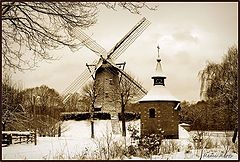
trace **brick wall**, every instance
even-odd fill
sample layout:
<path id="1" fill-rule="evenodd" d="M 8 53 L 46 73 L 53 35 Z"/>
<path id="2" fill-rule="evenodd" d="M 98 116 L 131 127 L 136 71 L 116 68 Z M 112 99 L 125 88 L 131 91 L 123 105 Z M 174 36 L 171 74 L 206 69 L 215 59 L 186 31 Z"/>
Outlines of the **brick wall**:
<path id="1" fill-rule="evenodd" d="M 142 106 L 140 110 L 141 114 L 141 136 L 144 136 L 153 133 L 160 133 L 160 128 L 165 131 L 164 132 L 164 136 L 167 138 L 178 138 L 178 132 L 179 116 L 179 112 L 176 110 L 174 110 L 174 106 L 175 107 L 177 103 L 175 102 L 143 102 L 139 104 Z M 150 118 L 149 115 L 149 109 L 154 107 L 155 111 L 155 118 Z"/>

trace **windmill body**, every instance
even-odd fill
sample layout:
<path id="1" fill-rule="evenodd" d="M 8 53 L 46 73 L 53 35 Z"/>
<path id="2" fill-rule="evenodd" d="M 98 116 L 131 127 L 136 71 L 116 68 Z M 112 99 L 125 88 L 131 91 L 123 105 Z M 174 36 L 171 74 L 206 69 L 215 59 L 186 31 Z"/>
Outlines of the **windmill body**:
<path id="1" fill-rule="evenodd" d="M 97 96 L 95 104 L 95 107 L 97 111 L 100 111 L 109 113 L 115 116 L 118 113 L 120 113 L 120 104 L 118 92 L 119 82 L 119 73 L 117 69 L 117 68 L 114 67 L 103 61 L 102 65 L 96 70 L 95 77 L 95 83 L 93 83 L 102 88 L 99 93 L 101 94 Z"/>

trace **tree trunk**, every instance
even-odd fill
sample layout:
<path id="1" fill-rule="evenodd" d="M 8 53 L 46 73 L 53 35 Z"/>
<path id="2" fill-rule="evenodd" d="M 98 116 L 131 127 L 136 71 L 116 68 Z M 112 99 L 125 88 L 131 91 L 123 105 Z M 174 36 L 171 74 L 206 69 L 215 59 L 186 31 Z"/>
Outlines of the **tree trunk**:
<path id="1" fill-rule="evenodd" d="M 59 123 L 58 132 L 58 137 L 61 137 L 61 127 Z M 54 135 L 55 135 L 55 134 L 54 133 Z"/>
<path id="2" fill-rule="evenodd" d="M 33 111 L 34 115 L 33 113 L 34 117 L 34 145 L 37 145 L 37 130 L 36 117 L 36 104 L 35 106 L 36 102 L 36 96 L 33 96 Z"/>
<path id="3" fill-rule="evenodd" d="M 6 129 L 6 123 L 4 122 L 2 122 L 2 131 L 5 131 Z"/>
<path id="4" fill-rule="evenodd" d="M 91 121 L 91 138 L 94 138 L 94 123 L 95 122 Z"/>
<path id="5" fill-rule="evenodd" d="M 126 137 L 126 129 L 125 116 L 123 112 L 122 116 L 123 114 L 122 123 L 122 136 Z"/>

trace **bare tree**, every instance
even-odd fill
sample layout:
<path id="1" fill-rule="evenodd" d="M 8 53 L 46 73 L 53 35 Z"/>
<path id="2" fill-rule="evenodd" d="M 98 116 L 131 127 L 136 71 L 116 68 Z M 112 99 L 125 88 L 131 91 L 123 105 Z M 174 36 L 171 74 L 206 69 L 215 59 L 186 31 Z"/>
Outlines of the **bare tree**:
<path id="1" fill-rule="evenodd" d="M 135 98 L 137 94 L 137 90 L 128 79 L 123 76 L 122 77 L 119 84 L 119 88 L 117 90 L 116 94 L 119 95 L 120 101 L 121 110 L 122 124 L 122 136 L 126 136 L 126 123 L 125 112 L 126 106 L 128 106 L 131 102 Z"/>
<path id="2" fill-rule="evenodd" d="M 91 99 L 87 96 L 81 96 L 79 100 L 80 104 L 80 106 L 79 111 L 84 112 L 89 112 L 91 107 Z"/>
<path id="3" fill-rule="evenodd" d="M 90 101 L 90 110 L 89 108 L 91 115 L 91 138 L 94 138 L 94 124 L 93 115 L 96 101 L 97 97 L 101 94 L 102 89 L 101 85 L 97 84 L 99 83 L 95 81 L 93 81 L 83 87 L 82 92 L 83 90 L 83 96 Z"/>
<path id="4" fill-rule="evenodd" d="M 23 96 L 21 94 L 22 87 L 18 84 L 12 81 L 11 75 L 7 72 L 4 72 L 2 76 L 3 77 L 2 82 L 2 102 L 1 106 L 2 110 L 2 130 L 25 130 L 27 129 L 25 123 L 28 122 L 28 118 L 25 115 L 25 109 L 22 105 Z"/>
<path id="5" fill-rule="evenodd" d="M 201 94 L 206 100 L 210 101 L 215 104 L 220 108 L 218 109 L 222 109 L 227 116 L 228 129 L 232 129 L 236 123 L 237 122 L 238 102 L 238 98 L 237 93 L 238 95 L 237 76 L 237 59 L 238 54 L 237 45 L 233 46 L 228 49 L 228 53 L 224 56 L 222 62 L 220 63 L 213 63 L 209 62 L 204 70 L 200 71 L 199 76 L 200 76 L 201 84 Z"/>
<path id="6" fill-rule="evenodd" d="M 53 136 L 57 134 L 58 132 L 60 120 L 60 114 L 62 110 L 63 104 L 62 105 L 62 100 L 58 92 L 53 89 L 48 87 L 44 85 L 41 85 L 43 86 L 33 88 L 29 88 L 22 91 L 23 97 L 24 97 L 23 101 L 25 101 L 22 103 L 26 109 L 29 118 L 33 120 L 34 116 L 34 112 L 35 110 L 37 120 L 37 124 L 31 127 L 33 128 L 37 127 L 41 137 L 41 135 L 45 136 L 45 135 L 49 136 Z M 33 97 L 35 96 L 39 96 L 38 97 L 34 103 L 33 101 Z"/>
<path id="7" fill-rule="evenodd" d="M 82 97 L 79 93 L 75 92 L 77 93 L 72 94 L 69 98 L 65 104 L 65 111 L 70 112 L 79 111 L 80 109 L 79 104 L 80 106 L 80 101 Z"/>
<path id="8" fill-rule="evenodd" d="M 34 68 L 39 61 L 44 60 L 52 60 L 57 58 L 50 54 L 48 50 L 59 48 L 67 45 L 70 49 L 75 50 L 79 49 L 81 43 L 74 39 L 70 34 L 73 27 L 78 27 L 85 29 L 93 25 L 97 22 L 97 17 L 100 5 L 116 11 L 119 8 L 125 9 L 135 14 L 139 14 L 141 8 L 145 8 L 153 10 L 157 7 L 150 7 L 143 2 L 22 2 L 15 2 L 2 2 L 2 50 L 3 66 L 6 68 L 10 68 L 16 70 L 24 70 Z"/>

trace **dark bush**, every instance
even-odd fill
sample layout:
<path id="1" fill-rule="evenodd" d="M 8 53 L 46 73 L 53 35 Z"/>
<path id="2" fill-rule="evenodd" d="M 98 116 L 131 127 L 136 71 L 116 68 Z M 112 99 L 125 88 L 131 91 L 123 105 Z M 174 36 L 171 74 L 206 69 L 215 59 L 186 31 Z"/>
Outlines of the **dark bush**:
<path id="1" fill-rule="evenodd" d="M 61 114 L 61 119 L 66 121 L 69 120 L 75 120 L 77 121 L 90 119 L 91 115 L 91 113 L 87 112 L 80 113 L 76 112 L 77 113 L 71 112 L 69 113 L 65 113 Z M 97 112 L 93 114 L 93 118 L 95 119 L 106 120 L 111 119 L 111 115 L 109 113 L 105 113 Z"/>
<path id="2" fill-rule="evenodd" d="M 127 112 L 126 114 L 125 112 L 125 120 L 128 121 L 140 119 L 140 114 L 136 113 Z M 120 113 L 118 113 L 119 120 L 122 121 L 122 114 Z"/>
<path id="3" fill-rule="evenodd" d="M 75 114 L 74 120 L 78 121 L 81 120 L 85 120 L 90 119 L 91 115 L 90 113 L 83 113 L 81 114 Z"/>
<path id="4" fill-rule="evenodd" d="M 71 112 L 67 113 L 63 113 L 61 114 L 61 118 L 64 122 L 65 119 L 65 121 L 70 120 L 75 120 L 77 121 L 90 119 L 91 115 L 89 112 L 81 112 L 83 113 L 75 112 Z M 111 115 L 108 113 L 100 112 L 96 112 L 93 114 L 93 118 L 96 119 L 105 120 L 109 120 L 111 119 Z M 128 121 L 140 119 L 140 114 L 136 113 L 127 112 L 126 114 L 125 112 L 125 117 L 126 121 Z M 118 113 L 118 117 L 121 122 L 122 119 L 122 114 L 120 113 Z"/>
<path id="5" fill-rule="evenodd" d="M 106 120 L 111 119 L 111 115 L 108 113 L 104 113 L 96 112 L 98 113 L 94 113 L 93 118 L 94 116 L 94 119 Z"/>

